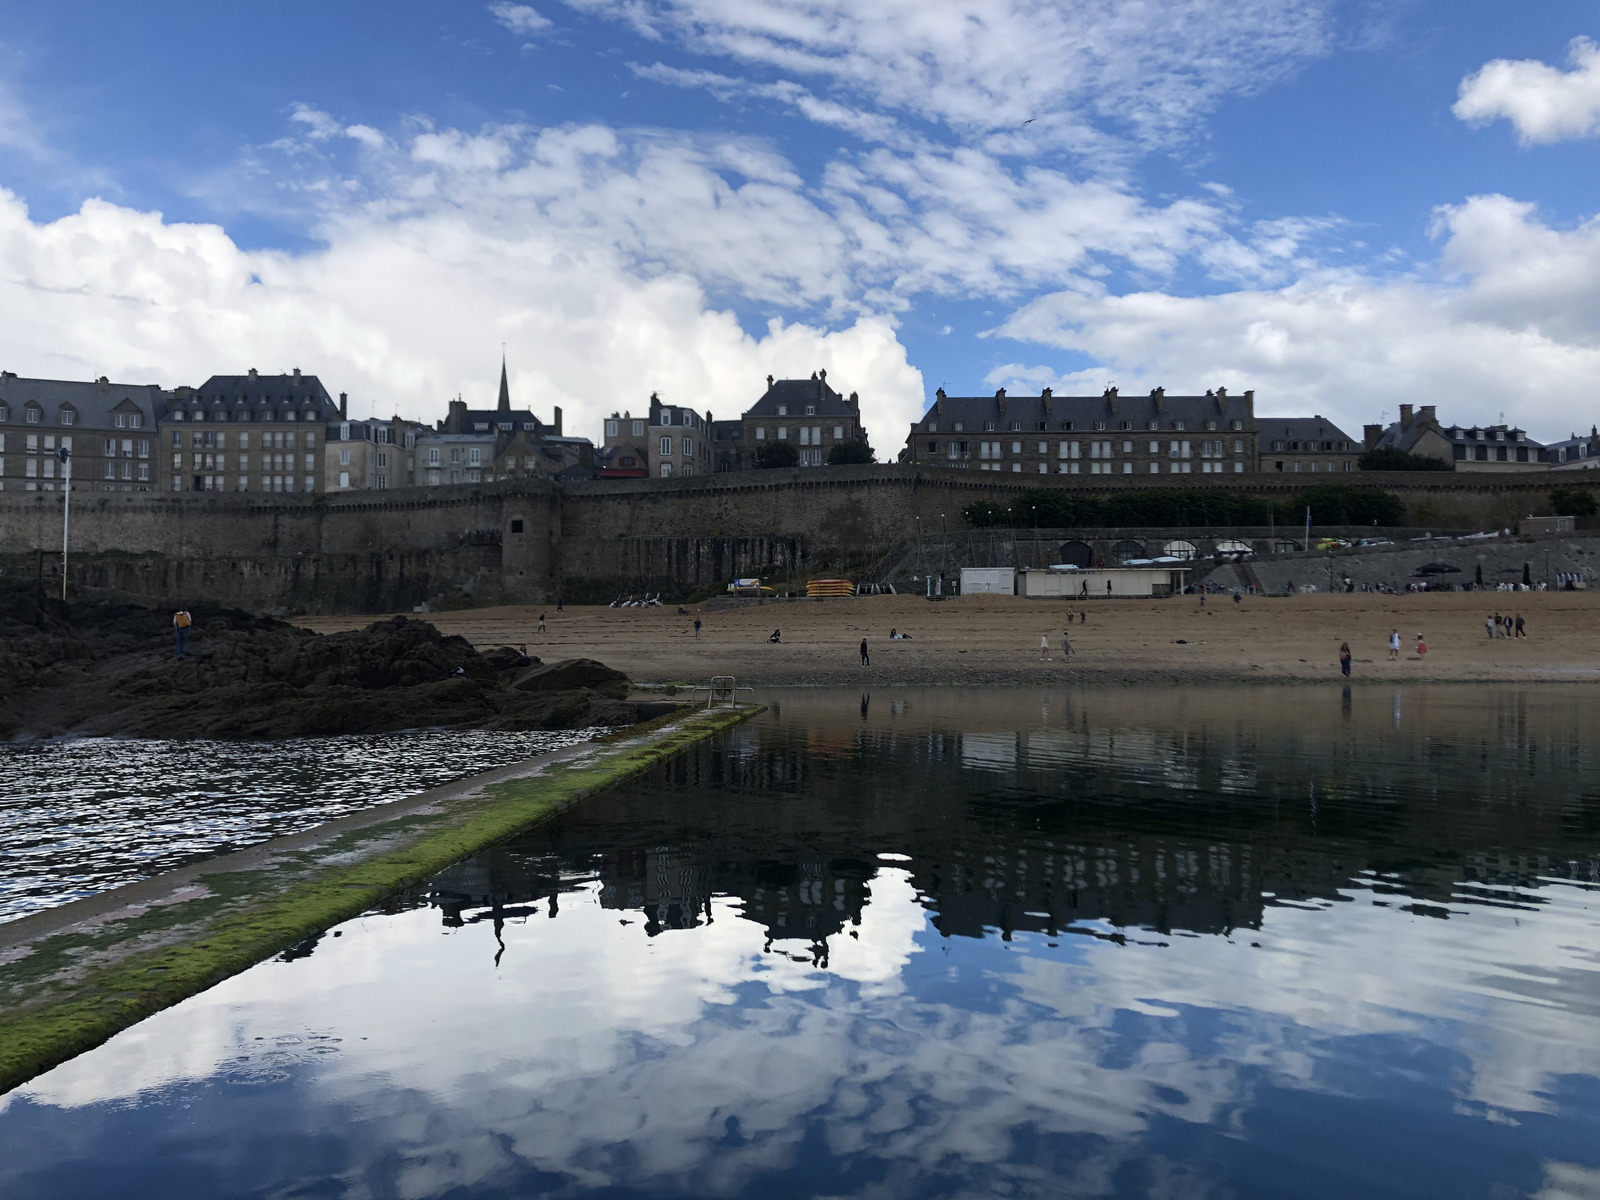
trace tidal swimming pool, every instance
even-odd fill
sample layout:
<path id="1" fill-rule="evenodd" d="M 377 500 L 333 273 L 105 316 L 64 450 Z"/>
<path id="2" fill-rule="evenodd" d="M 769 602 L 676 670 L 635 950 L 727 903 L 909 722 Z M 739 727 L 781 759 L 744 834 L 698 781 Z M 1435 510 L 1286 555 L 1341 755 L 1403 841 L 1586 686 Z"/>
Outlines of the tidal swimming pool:
<path id="1" fill-rule="evenodd" d="M 12 1197 L 1045 1197 L 1596 1197 L 1600 1183 L 1600 693 L 1579 689 L 1304 689 L 780 693 L 772 713 L 164 1013 L 0 1099 L 0 1195 Z"/>

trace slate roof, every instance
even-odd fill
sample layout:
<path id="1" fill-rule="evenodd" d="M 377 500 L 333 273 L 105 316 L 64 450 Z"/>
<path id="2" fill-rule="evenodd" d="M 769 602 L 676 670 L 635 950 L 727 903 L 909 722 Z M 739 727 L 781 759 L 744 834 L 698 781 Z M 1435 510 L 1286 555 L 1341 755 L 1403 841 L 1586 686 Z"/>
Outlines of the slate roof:
<path id="1" fill-rule="evenodd" d="M 198 388 L 182 389 L 166 394 L 161 416 L 165 417 L 167 409 L 203 410 L 208 414 L 220 406 L 231 413 L 242 409 L 257 413 L 270 409 L 274 416 L 291 408 L 300 420 L 308 409 L 316 412 L 315 420 L 330 422 L 340 420 L 339 408 L 316 375 L 296 374 L 270 375 L 214 375 Z"/>
<path id="2" fill-rule="evenodd" d="M 1539 447 L 1543 444 L 1527 436 L 1526 432 L 1519 428 L 1503 424 L 1501 425 L 1464 427 L 1456 425 L 1441 427 L 1441 433 L 1453 442 L 1459 442 L 1482 444 L 1496 444 L 1497 439 L 1491 435 L 1498 433 L 1510 435 L 1499 440 L 1498 444 Z"/>
<path id="3" fill-rule="evenodd" d="M 0 374 L 0 403 L 9 409 L 9 424 L 25 424 L 24 408 L 30 400 L 37 402 L 43 411 L 41 426 L 58 426 L 61 406 L 70 403 L 76 411 L 75 426 L 89 428 L 112 428 L 112 411 L 126 401 L 132 401 L 152 424 L 159 414 L 162 397 L 160 386 L 151 384 L 135 385 L 96 381 L 86 382 L 23 378 L 7 372 Z"/>
<path id="4" fill-rule="evenodd" d="M 954 432 L 954 423 L 961 422 L 964 432 L 982 432 L 987 422 L 994 422 L 995 431 L 1010 431 L 1012 422 L 1017 422 L 1021 431 L 1049 430 L 1092 430 L 1094 420 L 1105 420 L 1107 430 L 1118 430 L 1126 420 L 1132 430 L 1147 429 L 1153 420 L 1160 429 L 1172 428 L 1174 421 L 1183 421 L 1185 430 L 1204 429 L 1204 421 L 1216 419 L 1224 430 L 1232 420 L 1241 420 L 1247 429 L 1254 428 L 1254 393 L 1175 396 L 1158 389 L 1148 395 L 1121 395 L 1114 388 L 1099 396 L 1056 396 L 1047 391 L 1036 396 L 1007 396 L 1003 389 L 992 396 L 958 398 L 941 394 L 917 424 L 920 433 L 929 421 L 936 421 L 940 433 Z"/>
<path id="5" fill-rule="evenodd" d="M 856 411 L 845 397 L 831 388 L 822 378 L 777 380 L 770 384 L 765 394 L 743 415 L 747 418 L 757 417 L 770 418 L 778 416 L 778 405 L 786 405 L 786 416 L 803 416 L 807 406 L 815 406 L 815 415 L 831 417 L 855 417 Z"/>
<path id="6" fill-rule="evenodd" d="M 1364 448 L 1360 442 L 1320 415 L 1308 417 L 1259 417 L 1257 424 L 1263 448 L 1278 440 L 1321 443 L 1330 441 L 1335 443 L 1335 452 L 1358 452 Z"/>

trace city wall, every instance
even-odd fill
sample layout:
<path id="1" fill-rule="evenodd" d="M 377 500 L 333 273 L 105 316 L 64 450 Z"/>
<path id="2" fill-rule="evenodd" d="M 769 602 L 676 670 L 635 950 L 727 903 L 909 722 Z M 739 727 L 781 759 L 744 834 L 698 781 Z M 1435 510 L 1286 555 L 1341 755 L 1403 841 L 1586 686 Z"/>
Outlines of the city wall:
<path id="1" fill-rule="evenodd" d="M 715 475 L 668 480 L 619 480 L 557 485 L 544 481 L 324 495 L 73 493 L 69 583 L 152 600 L 211 599 L 277 611 L 390 611 L 422 604 L 589 601 L 654 591 L 678 594 L 747 574 L 802 573 L 881 577 L 931 539 L 963 534 L 962 508 L 980 499 L 1003 503 L 1032 486 L 1099 492 L 1171 487 L 1251 493 L 1284 502 L 1314 484 L 1347 483 L 1383 487 L 1402 498 L 1411 524 L 1460 529 L 1498 528 L 1550 511 L 1546 494 L 1554 485 L 1600 489 L 1580 472 L 1492 476 L 1450 473 L 1326 476 L 1038 477 L 920 467 L 868 466 Z M 0 493 L 0 572 L 59 581 L 61 494 Z"/>

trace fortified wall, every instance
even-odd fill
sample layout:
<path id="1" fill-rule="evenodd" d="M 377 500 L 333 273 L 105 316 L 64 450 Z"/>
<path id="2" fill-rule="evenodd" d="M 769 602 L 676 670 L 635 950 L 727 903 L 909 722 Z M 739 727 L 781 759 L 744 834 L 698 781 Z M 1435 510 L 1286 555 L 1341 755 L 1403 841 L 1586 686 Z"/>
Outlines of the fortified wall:
<path id="1" fill-rule="evenodd" d="M 1549 512 L 1547 493 L 1555 486 L 1600 488 L 1579 472 L 1506 476 L 1445 473 L 1320 476 L 1047 477 L 890 465 L 740 473 L 665 480 L 621 480 L 559 485 L 540 481 L 324 495 L 72 493 L 70 583 L 161 601 L 210 599 L 271 610 L 381 611 L 452 602 L 481 604 L 608 600 L 617 595 L 719 588 L 735 575 L 787 572 L 881 577 L 928 541 L 963 533 L 962 509 L 980 499 L 1006 504 L 1023 490 L 1042 487 L 1092 493 L 1171 488 L 1247 493 L 1285 502 L 1307 487 L 1337 482 L 1381 487 L 1401 497 L 1411 524 L 1467 529 L 1495 528 Z M 56 493 L 0 493 L 0 572 L 59 580 L 62 496 Z"/>

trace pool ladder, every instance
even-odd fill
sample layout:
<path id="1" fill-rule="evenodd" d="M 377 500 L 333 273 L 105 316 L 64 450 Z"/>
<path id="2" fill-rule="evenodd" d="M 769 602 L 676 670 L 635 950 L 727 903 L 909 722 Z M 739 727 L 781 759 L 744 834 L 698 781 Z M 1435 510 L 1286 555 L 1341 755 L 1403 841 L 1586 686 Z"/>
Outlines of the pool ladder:
<path id="1" fill-rule="evenodd" d="M 751 686 L 736 685 L 735 676 L 715 676 L 708 685 L 699 685 L 694 687 L 691 692 L 692 701 L 699 692 L 705 691 L 708 695 L 706 707 L 709 710 L 716 706 L 738 707 L 738 693 L 745 692 L 750 693 L 752 704 L 754 701 L 755 689 Z"/>

